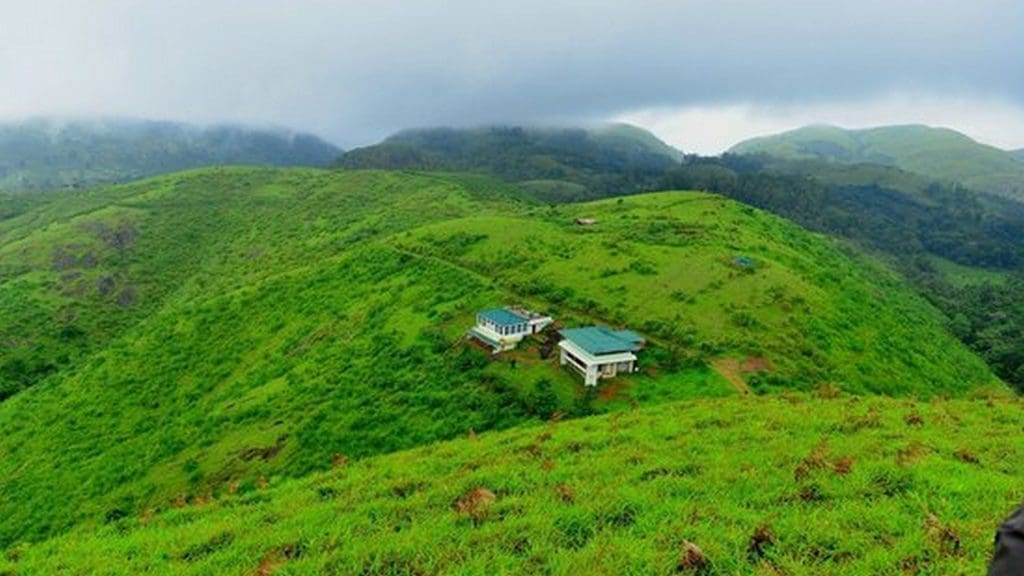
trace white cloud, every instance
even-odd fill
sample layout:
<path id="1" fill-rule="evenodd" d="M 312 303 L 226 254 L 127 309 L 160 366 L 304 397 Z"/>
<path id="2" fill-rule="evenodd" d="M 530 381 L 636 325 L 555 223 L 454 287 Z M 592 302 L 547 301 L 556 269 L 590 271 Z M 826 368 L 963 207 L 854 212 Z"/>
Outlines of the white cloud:
<path id="1" fill-rule="evenodd" d="M 694 120 L 698 125 L 715 119 L 734 132 L 747 123 L 765 122 L 765 132 L 775 128 L 772 115 L 755 108 L 729 112 L 729 103 L 780 104 L 796 110 L 799 102 L 865 101 L 896 90 L 953 95 L 967 90 L 1024 104 L 1024 81 L 1019 61 L 1024 5 L 1020 0 L 781 0 L 767 3 L 763 0 L 521 0 L 515 3 L 462 0 L 246 0 L 0 0 L 0 117 L 37 114 L 122 115 L 201 121 L 234 121 L 282 124 L 319 133 L 346 147 L 367 143 L 403 127 L 443 124 L 536 123 L 556 119 L 571 122 L 604 119 L 621 111 L 704 105 L 717 112 Z"/>
<path id="2" fill-rule="evenodd" d="M 753 137 L 776 133 L 810 124 L 833 124 L 849 128 L 863 128 L 881 125 L 913 123 L 952 128 L 984 143 L 1007 149 L 1024 148 L 1024 108 L 1008 101 L 967 96 L 953 97 L 922 95 L 894 94 L 889 96 L 862 100 L 803 104 L 763 105 L 751 103 L 700 106 L 662 107 L 635 110 L 618 115 L 615 119 L 647 128 L 669 143 L 687 152 L 717 155 L 739 141 Z"/>

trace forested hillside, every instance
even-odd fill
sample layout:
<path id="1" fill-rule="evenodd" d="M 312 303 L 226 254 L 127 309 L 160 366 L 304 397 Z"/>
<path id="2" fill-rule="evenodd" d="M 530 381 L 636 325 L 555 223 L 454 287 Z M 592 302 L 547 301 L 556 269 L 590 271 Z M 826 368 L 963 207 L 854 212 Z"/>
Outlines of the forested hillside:
<path id="1" fill-rule="evenodd" d="M 870 163 L 894 166 L 938 180 L 960 183 L 974 189 L 998 194 L 1024 201 L 1024 167 L 1010 152 L 980 143 L 954 130 L 917 125 L 888 126 L 859 130 L 848 130 L 833 126 L 816 125 L 802 128 L 781 134 L 752 139 L 733 146 L 729 152 L 736 154 L 763 154 L 790 159 L 815 158 L 850 164 Z"/>
<path id="2" fill-rule="evenodd" d="M 641 129 L 620 123 L 588 129 L 568 128 L 490 127 L 470 129 L 439 128 L 403 131 L 376 145 L 352 150 L 342 156 L 337 165 L 346 168 L 405 169 L 486 172 L 518 184 L 531 197 L 545 201 L 576 201 L 653 190 L 661 174 L 677 164 L 683 154 Z"/>
<path id="3" fill-rule="evenodd" d="M 228 125 L 205 127 L 179 123 L 107 118 L 89 119 L 40 118 L 31 120 L 0 123 L 0 190 L 26 191 L 88 186 L 100 183 L 121 182 L 158 174 L 205 166 L 228 165 L 323 166 L 333 161 L 342 151 L 315 136 L 275 129 L 262 129 Z"/>
<path id="4" fill-rule="evenodd" d="M 981 361 L 948 334 L 940 314 L 889 272 L 779 218 L 708 193 L 670 192 L 556 207 L 520 200 L 518 189 L 483 176 L 316 170 L 209 169 L 71 194 L 0 222 L 0 364 L 6 398 L 0 406 L 0 547 L 43 539 L 76 526 L 94 526 L 180 503 L 194 503 L 344 462 L 458 436 L 551 418 L 575 417 L 686 398 L 806 390 L 950 397 L 1005 391 Z M 543 338 L 497 360 L 463 340 L 476 310 L 516 302 L 553 314 L 565 325 L 603 323 L 634 328 L 649 337 L 641 373 L 609 383 L 596 395 L 546 352 Z M 597 219 L 591 226 L 576 225 L 579 218 Z"/>

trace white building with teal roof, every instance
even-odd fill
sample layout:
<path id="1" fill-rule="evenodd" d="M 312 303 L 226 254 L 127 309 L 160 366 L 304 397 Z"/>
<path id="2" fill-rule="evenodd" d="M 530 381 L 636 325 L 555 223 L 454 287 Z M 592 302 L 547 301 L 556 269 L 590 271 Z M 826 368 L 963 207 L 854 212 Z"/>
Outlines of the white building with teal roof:
<path id="1" fill-rule="evenodd" d="M 644 346 L 644 337 L 637 333 L 629 330 L 616 330 L 601 326 L 592 326 L 561 330 L 559 334 L 564 338 L 559 342 L 561 365 L 571 367 L 583 377 L 586 386 L 596 386 L 599 379 L 612 378 L 621 373 L 631 373 L 636 370 L 637 360 L 636 353 Z"/>
<path id="2" fill-rule="evenodd" d="M 543 315 L 518 307 L 504 307 L 477 312 L 476 325 L 469 330 L 469 336 L 478 340 L 492 348 L 494 353 L 510 350 L 515 348 L 526 336 L 538 333 L 554 321 L 551 317 Z"/>

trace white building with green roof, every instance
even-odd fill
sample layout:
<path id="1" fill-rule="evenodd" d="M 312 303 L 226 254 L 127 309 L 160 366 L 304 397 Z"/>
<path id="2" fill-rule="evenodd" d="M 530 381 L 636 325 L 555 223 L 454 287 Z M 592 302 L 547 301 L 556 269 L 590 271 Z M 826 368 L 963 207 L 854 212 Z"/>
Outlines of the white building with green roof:
<path id="1" fill-rule="evenodd" d="M 519 307 L 504 307 L 477 312 L 477 324 L 470 329 L 468 335 L 491 347 L 494 353 L 510 350 L 515 348 L 526 336 L 538 333 L 553 322 L 552 318 Z"/>
<path id="2" fill-rule="evenodd" d="M 561 365 L 570 366 L 582 376 L 586 386 L 596 386 L 599 379 L 616 377 L 619 373 L 633 373 L 636 369 L 637 358 L 636 353 L 643 347 L 644 339 L 640 334 L 629 330 L 614 330 L 600 325 L 562 330 L 558 333 L 564 338 L 559 343 Z"/>

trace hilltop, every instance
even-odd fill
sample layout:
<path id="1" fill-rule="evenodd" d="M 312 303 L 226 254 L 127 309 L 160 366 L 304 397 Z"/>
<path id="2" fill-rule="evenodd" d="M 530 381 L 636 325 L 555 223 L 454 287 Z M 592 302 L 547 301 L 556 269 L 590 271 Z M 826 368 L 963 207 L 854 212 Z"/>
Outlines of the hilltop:
<path id="1" fill-rule="evenodd" d="M 1011 152 L 977 142 L 965 135 L 954 130 L 917 125 L 889 126 L 857 130 L 850 130 L 828 125 L 813 125 L 775 135 L 751 139 L 737 144 L 728 151 L 733 154 L 764 154 L 791 159 L 820 158 L 842 163 L 871 163 L 895 166 L 935 179 L 958 182 L 970 188 L 999 194 L 1020 200 L 1024 198 L 1024 167 Z"/>
<path id="2" fill-rule="evenodd" d="M 653 189 L 660 175 L 679 163 L 683 155 L 647 131 L 626 124 L 612 124 L 591 128 L 485 127 L 464 129 L 436 128 L 402 131 L 376 145 L 351 150 L 340 158 L 337 165 L 344 168 L 404 169 L 485 172 L 516 183 L 532 197 L 544 201 L 578 201 Z"/>
<path id="3" fill-rule="evenodd" d="M 880 164 L 844 164 L 818 159 L 787 160 L 763 155 L 726 155 L 714 158 L 689 157 L 664 177 L 664 187 L 708 190 L 779 215 L 807 228 L 848 241 L 892 266 L 913 284 L 918 291 L 945 312 L 957 337 L 984 358 L 1001 377 L 1019 390 L 1024 390 L 1024 333 L 1017 329 L 1024 315 L 1024 242 L 1024 204 L 1000 196 L 972 191 L 958 184 L 940 183 L 922 175 Z"/>
<path id="4" fill-rule="evenodd" d="M 220 165 L 323 166 L 332 161 L 341 153 L 339 149 L 315 136 L 281 129 L 266 129 L 227 125 L 207 126 L 170 122 L 112 118 L 73 119 L 37 118 L 23 121 L 0 122 L 0 191 L 19 191 L 89 186 L 102 183 L 119 182 L 196 167 Z"/>
<path id="5" fill-rule="evenodd" d="M 521 199 L 519 189 L 485 176 L 378 172 L 232 168 L 202 170 L 70 194 L 0 222 L 0 379 L 7 398 L 0 406 L 0 545 L 6 546 L 179 501 L 192 502 L 279 476 L 300 476 L 344 460 L 400 450 L 476 431 L 506 428 L 560 414 L 573 417 L 688 398 L 820 389 L 901 395 L 953 397 L 1004 389 L 982 362 L 949 334 L 942 316 L 890 272 L 786 221 L 712 194 L 670 191 L 554 208 Z M 649 336 L 640 374 L 610 382 L 596 395 L 540 352 L 542 341 L 496 360 L 463 340 L 476 310 L 517 302 L 552 314 L 567 326 L 598 322 L 630 327 Z M 591 227 L 573 224 L 582 217 L 597 219 Z"/>
<path id="6" fill-rule="evenodd" d="M 852 576 L 898 572 L 910 574 L 982 574 L 997 523 L 1021 500 L 1023 444 L 1011 441 L 1024 424 L 1020 401 L 997 400 L 917 402 L 879 398 L 789 396 L 785 397 L 705 399 L 467 438 L 356 462 L 338 462 L 333 470 L 299 480 L 244 487 L 232 493 L 155 513 L 110 515 L 104 526 L 83 528 L 49 542 L 12 548 L 0 561 L 0 572 L 29 576 L 37 574 L 361 574 L 369 576 L 404 574 L 842 574 Z"/>

